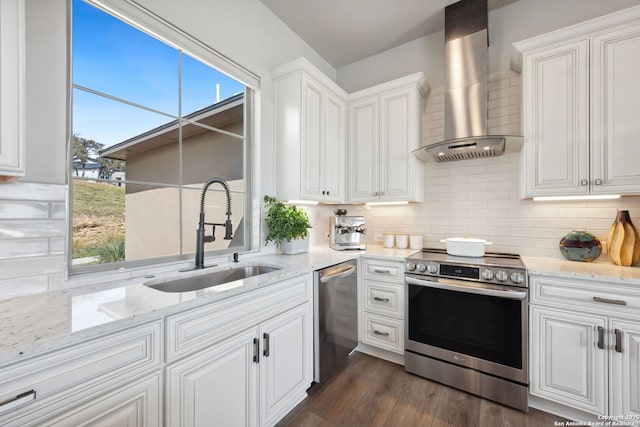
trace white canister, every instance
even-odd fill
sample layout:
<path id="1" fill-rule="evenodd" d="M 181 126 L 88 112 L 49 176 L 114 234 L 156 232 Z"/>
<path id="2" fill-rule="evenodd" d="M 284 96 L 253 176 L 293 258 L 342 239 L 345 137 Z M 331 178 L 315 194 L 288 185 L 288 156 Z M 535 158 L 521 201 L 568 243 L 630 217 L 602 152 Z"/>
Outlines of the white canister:
<path id="1" fill-rule="evenodd" d="M 383 246 L 386 248 L 393 248 L 395 243 L 395 237 L 393 233 L 383 233 Z"/>
<path id="2" fill-rule="evenodd" d="M 396 247 L 400 249 L 405 249 L 407 248 L 409 243 L 409 239 L 407 234 L 396 234 L 395 238 L 396 242 Z"/>
<path id="3" fill-rule="evenodd" d="M 410 235 L 409 238 L 410 243 L 409 245 L 410 249 L 419 250 L 423 249 L 423 236 L 421 235 Z"/>

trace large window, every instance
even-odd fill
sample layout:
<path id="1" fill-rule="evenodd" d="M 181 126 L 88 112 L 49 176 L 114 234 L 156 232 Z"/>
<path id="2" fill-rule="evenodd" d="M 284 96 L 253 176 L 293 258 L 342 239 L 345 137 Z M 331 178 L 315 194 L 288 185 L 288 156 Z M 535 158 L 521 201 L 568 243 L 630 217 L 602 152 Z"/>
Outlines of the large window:
<path id="1" fill-rule="evenodd" d="M 72 210 L 71 263 L 76 271 L 158 262 L 164 260 L 190 258 L 195 253 L 202 187 L 210 177 L 223 178 L 230 187 L 233 239 L 224 240 L 224 229 L 216 228 L 215 241 L 204 245 L 208 254 L 221 254 L 249 249 L 250 245 L 250 123 L 252 92 L 249 87 L 209 65 L 220 59 L 215 52 L 194 41 L 198 51 L 197 55 L 176 44 L 151 36 L 151 32 L 113 15 L 92 1 L 72 0 L 72 128 L 70 165 Z M 223 185 L 210 185 L 205 198 L 204 212 L 207 222 L 222 223 L 226 219 L 227 203 Z M 212 227 L 208 226 L 205 234 L 211 234 Z M 132 3 L 122 0 L 123 6 Z"/>

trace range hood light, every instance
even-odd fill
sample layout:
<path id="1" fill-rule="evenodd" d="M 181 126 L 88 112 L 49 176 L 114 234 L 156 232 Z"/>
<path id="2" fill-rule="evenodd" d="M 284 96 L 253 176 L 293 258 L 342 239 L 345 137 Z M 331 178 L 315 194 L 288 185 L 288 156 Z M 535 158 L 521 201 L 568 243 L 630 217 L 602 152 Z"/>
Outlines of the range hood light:
<path id="1" fill-rule="evenodd" d="M 534 197 L 532 201 L 578 201 L 601 200 L 611 200 L 618 199 L 622 196 L 618 195 L 583 195 L 579 196 L 542 196 Z"/>

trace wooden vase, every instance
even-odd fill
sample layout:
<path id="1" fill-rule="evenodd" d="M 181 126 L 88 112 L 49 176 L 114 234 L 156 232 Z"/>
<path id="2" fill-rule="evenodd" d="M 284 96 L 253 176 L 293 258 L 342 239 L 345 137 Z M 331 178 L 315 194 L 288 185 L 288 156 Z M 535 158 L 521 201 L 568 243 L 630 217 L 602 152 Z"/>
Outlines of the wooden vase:
<path id="1" fill-rule="evenodd" d="M 631 221 L 628 210 L 618 210 L 616 218 L 610 229 L 606 245 L 609 258 L 611 262 L 617 265 L 626 266 L 636 265 L 640 259 L 640 237 L 638 231 Z"/>

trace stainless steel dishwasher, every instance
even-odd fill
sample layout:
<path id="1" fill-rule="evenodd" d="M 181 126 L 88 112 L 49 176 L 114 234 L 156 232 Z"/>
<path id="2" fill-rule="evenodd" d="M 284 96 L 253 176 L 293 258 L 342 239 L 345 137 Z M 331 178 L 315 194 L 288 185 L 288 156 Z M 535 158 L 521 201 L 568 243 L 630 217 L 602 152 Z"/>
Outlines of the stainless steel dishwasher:
<path id="1" fill-rule="evenodd" d="M 356 349 L 358 338 L 357 303 L 357 260 L 353 260 L 315 271 L 314 282 L 314 378 L 315 382 L 323 382 L 330 377 L 336 369 L 345 363 L 350 352 Z"/>

